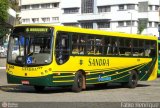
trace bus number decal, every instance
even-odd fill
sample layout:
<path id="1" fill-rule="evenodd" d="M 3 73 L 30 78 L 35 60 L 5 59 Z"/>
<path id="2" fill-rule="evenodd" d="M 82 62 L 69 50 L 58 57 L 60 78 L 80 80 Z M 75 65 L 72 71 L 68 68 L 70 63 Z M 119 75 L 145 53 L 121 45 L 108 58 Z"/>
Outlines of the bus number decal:
<path id="1" fill-rule="evenodd" d="M 89 61 L 89 65 L 87 66 L 109 66 L 109 59 L 91 59 L 90 57 Z"/>
<path id="2" fill-rule="evenodd" d="M 43 69 L 41 68 L 43 67 L 30 67 L 32 68 L 28 67 L 22 67 L 22 70 L 29 71 L 35 71 Z"/>
<path id="3" fill-rule="evenodd" d="M 9 70 L 10 69 L 14 69 L 14 66 L 12 65 L 8 65 Z"/>

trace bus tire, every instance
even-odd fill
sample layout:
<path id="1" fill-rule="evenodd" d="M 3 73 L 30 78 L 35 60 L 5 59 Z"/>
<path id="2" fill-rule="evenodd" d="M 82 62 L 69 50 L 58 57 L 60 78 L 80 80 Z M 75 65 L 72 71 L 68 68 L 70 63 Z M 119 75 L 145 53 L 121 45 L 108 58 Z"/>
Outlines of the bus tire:
<path id="1" fill-rule="evenodd" d="M 38 85 L 34 86 L 34 88 L 36 91 L 37 92 L 42 92 L 45 88 L 45 86 L 36 86 Z"/>
<path id="2" fill-rule="evenodd" d="M 80 71 L 76 72 L 74 79 L 74 81 L 72 87 L 72 91 L 74 92 L 78 92 L 82 91 L 83 87 L 85 84 L 85 76 L 81 73 L 83 72 Z"/>
<path id="3" fill-rule="evenodd" d="M 129 77 L 128 87 L 131 88 L 135 88 L 138 84 L 138 75 L 136 71 L 132 70 Z"/>

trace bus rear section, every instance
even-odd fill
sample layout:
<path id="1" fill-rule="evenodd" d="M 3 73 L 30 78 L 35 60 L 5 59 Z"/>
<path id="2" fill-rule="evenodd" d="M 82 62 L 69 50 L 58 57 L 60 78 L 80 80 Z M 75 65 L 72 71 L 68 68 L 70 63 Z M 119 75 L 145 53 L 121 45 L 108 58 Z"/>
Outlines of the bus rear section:
<path id="1" fill-rule="evenodd" d="M 160 76 L 160 40 L 158 40 L 158 76 Z"/>

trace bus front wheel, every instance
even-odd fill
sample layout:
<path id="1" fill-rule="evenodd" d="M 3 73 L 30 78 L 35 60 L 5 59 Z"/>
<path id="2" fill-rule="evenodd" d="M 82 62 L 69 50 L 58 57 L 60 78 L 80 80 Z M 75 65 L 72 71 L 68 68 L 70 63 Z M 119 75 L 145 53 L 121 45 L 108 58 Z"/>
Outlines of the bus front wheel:
<path id="1" fill-rule="evenodd" d="M 34 88 L 36 91 L 37 92 L 42 92 L 45 88 L 45 86 L 34 86 Z"/>
<path id="2" fill-rule="evenodd" d="M 138 75 L 136 71 L 132 70 L 129 77 L 128 87 L 131 88 L 135 88 L 138 84 Z"/>
<path id="3" fill-rule="evenodd" d="M 83 87 L 85 83 L 85 76 L 81 73 L 83 72 L 78 71 L 75 75 L 74 80 L 74 82 L 72 86 L 72 91 L 74 92 L 78 92 L 82 91 L 83 88 L 84 90 L 84 87 Z"/>

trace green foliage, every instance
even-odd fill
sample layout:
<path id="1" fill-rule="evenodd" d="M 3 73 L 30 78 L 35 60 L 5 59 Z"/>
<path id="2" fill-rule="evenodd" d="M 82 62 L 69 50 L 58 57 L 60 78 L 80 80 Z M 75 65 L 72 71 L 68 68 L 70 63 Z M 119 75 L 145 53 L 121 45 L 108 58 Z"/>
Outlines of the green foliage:
<path id="1" fill-rule="evenodd" d="M 10 0 L 10 7 L 16 11 L 17 12 L 21 11 L 20 10 L 19 4 L 19 0 Z"/>
<path id="2" fill-rule="evenodd" d="M 138 34 L 141 34 L 145 28 L 145 26 L 143 25 L 139 25 L 138 28 Z"/>
<path id="3" fill-rule="evenodd" d="M 7 21 L 8 17 L 8 14 L 9 2 L 8 0 L 0 0 L 0 23 L 2 23 L 6 21 Z"/>
<path id="4" fill-rule="evenodd" d="M 143 19 L 139 19 L 138 26 L 138 33 L 141 34 L 145 28 L 147 28 L 148 19 L 144 18 Z"/>
<path id="5" fill-rule="evenodd" d="M 6 35 L 9 31 L 9 28 L 5 28 L 1 26 L 0 27 L 0 38 L 1 38 Z"/>

